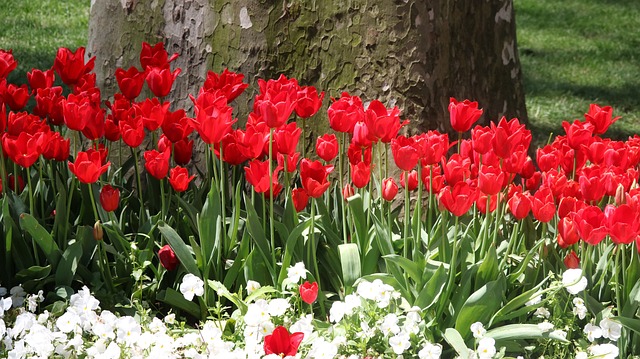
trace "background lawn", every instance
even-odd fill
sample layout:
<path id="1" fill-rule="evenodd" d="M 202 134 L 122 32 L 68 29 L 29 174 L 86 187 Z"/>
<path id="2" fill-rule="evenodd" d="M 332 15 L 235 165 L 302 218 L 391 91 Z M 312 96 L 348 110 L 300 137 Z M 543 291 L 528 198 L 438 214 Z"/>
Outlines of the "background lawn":
<path id="1" fill-rule="evenodd" d="M 520 54 L 525 79 L 526 97 L 531 128 L 538 144 L 545 142 L 550 132 L 562 134 L 561 121 L 581 118 L 592 102 L 613 107 L 615 115 L 624 117 L 609 130 L 612 137 L 621 138 L 640 132 L 640 0 L 515 0 Z M 57 48 L 63 46 L 73 49 L 86 45 L 89 9 L 89 0 L 5 0 L 0 8 L 0 48 L 12 48 L 19 63 L 18 69 L 9 77 L 10 82 L 26 83 L 25 73 L 34 67 L 43 69 L 51 67 Z"/>

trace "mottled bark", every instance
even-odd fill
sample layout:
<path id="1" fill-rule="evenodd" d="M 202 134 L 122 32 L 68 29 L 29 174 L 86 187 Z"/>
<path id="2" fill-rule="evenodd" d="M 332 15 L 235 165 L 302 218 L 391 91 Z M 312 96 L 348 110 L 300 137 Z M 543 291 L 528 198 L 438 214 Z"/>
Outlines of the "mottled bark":
<path id="1" fill-rule="evenodd" d="M 164 41 L 170 52 L 177 52 L 181 55 L 176 64 L 184 69 L 176 82 L 173 100 L 188 106 L 187 93 L 196 93 L 203 82 L 207 70 L 221 71 L 225 67 L 245 74 L 252 87 L 234 104 L 242 118 L 246 115 L 259 78 L 276 78 L 280 73 L 298 78 L 301 84 L 315 86 L 333 96 L 338 96 L 342 90 L 361 95 L 365 101 L 379 99 L 389 105 L 397 105 L 412 122 L 412 130 L 439 129 L 449 131 L 447 106 L 450 97 L 476 99 L 485 110 L 484 120 L 496 120 L 503 115 L 527 120 L 515 34 L 515 21 L 512 0 L 351 0 L 335 2 L 320 0 L 110 0 L 92 2 L 88 53 L 97 56 L 96 70 L 106 96 L 114 92 L 113 74 L 116 66 L 137 65 L 141 41 L 155 42 Z"/>

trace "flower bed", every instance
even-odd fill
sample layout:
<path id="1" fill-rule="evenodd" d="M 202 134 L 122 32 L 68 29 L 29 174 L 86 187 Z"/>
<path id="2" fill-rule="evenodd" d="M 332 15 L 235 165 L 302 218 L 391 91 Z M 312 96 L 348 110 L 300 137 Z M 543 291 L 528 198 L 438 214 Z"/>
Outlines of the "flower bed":
<path id="1" fill-rule="evenodd" d="M 0 51 L 0 96 L 2 207 L 1 283 L 11 289 L 0 305 L 0 355 L 21 356 L 101 357 L 173 355 L 180 357 L 416 357 L 615 357 L 640 352 L 638 309 L 640 304 L 638 171 L 640 136 L 620 142 L 602 137 L 614 119 L 611 108 L 592 105 L 584 121 L 564 122 L 565 135 L 536 150 L 536 162 L 530 156 L 531 133 L 515 118 L 472 128 L 483 113 L 476 102 L 451 100 L 449 108 L 457 142 L 436 131 L 409 136 L 398 134 L 405 124 L 397 107 L 389 109 L 376 99 L 365 105 L 359 97 L 345 93 L 331 101 L 326 112 L 331 131 L 310 144 L 306 119 L 321 117 L 324 94 L 285 77 L 259 82 L 252 109 L 240 126 L 230 105 L 247 87 L 241 74 L 211 72 L 188 110 L 164 101 L 181 69 L 170 70 L 173 59 L 162 46 L 143 43 L 139 68 L 118 69 L 114 76 L 121 92 L 103 104 L 92 70 L 94 58 L 85 63 L 84 50 L 60 49 L 52 69 L 27 73 L 29 85 L 17 86 L 2 80 L 17 66 L 11 52 Z M 197 165 L 192 162 L 194 141 L 203 141 L 207 150 Z M 138 100 L 146 82 L 149 98 Z M 22 111 L 32 101 L 31 112 Z"/>

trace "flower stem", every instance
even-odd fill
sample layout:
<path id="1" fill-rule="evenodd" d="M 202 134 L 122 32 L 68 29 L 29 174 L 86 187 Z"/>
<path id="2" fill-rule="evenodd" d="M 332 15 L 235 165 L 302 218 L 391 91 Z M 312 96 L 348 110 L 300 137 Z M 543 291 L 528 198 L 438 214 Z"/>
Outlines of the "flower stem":
<path id="1" fill-rule="evenodd" d="M 134 158 L 134 163 L 136 174 L 137 187 L 138 195 L 140 203 L 139 222 L 139 226 L 142 225 L 143 217 L 145 212 L 144 209 L 144 203 L 142 194 L 141 175 L 139 168 L 139 164 L 137 151 L 132 148 L 131 148 Z"/>
<path id="2" fill-rule="evenodd" d="M 343 170 L 343 158 L 344 150 L 343 145 L 346 140 L 346 133 L 342 133 L 341 140 L 338 144 L 339 148 L 338 165 L 339 166 L 338 170 L 338 174 L 340 185 L 340 191 L 342 191 L 344 187 Z M 347 217 L 346 212 L 345 201 L 340 201 L 341 207 L 342 224 L 343 242 L 345 244 L 347 244 Z"/>
<path id="3" fill-rule="evenodd" d="M 408 171 L 404 171 L 405 184 L 404 188 L 405 196 L 405 204 L 404 223 L 403 244 L 404 242 L 403 249 L 403 256 L 408 259 L 408 251 L 409 243 L 408 239 L 409 233 L 409 224 L 410 218 L 409 214 L 410 208 L 410 196 L 408 188 L 409 184 L 408 176 L 409 176 Z"/>
<path id="4" fill-rule="evenodd" d="M 269 187 L 269 205 L 270 209 L 269 213 L 270 221 L 270 238 L 272 261 L 272 267 L 276 268 L 275 245 L 274 216 L 273 209 L 274 209 L 273 202 L 273 188 L 274 190 L 273 181 L 273 172 L 272 168 L 273 150 L 273 137 L 274 129 L 270 127 L 269 140 L 269 161 L 268 165 Z M 274 278 L 274 285 L 276 282 Z"/>

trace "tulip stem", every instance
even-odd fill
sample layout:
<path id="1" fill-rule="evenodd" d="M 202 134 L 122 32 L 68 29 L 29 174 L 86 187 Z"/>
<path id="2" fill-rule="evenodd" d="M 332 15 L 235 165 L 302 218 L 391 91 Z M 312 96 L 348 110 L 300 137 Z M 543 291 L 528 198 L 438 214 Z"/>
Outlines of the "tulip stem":
<path id="1" fill-rule="evenodd" d="M 340 191 L 344 190 L 343 167 L 343 154 L 344 152 L 343 145 L 346 140 L 346 133 L 342 133 L 341 140 L 338 145 L 339 150 L 338 163 L 339 167 L 338 171 L 338 175 L 340 184 Z M 343 234 L 343 243 L 347 245 L 347 219 L 345 203 L 344 200 L 340 202 L 342 220 Z"/>
<path id="2" fill-rule="evenodd" d="M 26 168 L 28 182 L 29 192 L 29 200 L 30 214 L 34 217 L 35 217 L 34 208 L 34 203 L 31 177 L 30 174 L 29 167 Z M 38 251 L 36 246 L 36 242 L 32 239 L 32 244 L 36 263 L 40 263 L 39 258 Z"/>
<path id="3" fill-rule="evenodd" d="M 43 179 L 42 172 L 43 174 L 42 168 L 44 164 L 42 159 L 40 159 L 38 166 L 39 179 L 38 183 L 38 187 L 41 189 L 44 187 Z M 44 219 L 45 217 L 44 192 L 40 189 L 40 204 L 41 210 L 40 217 Z"/>
<path id="4" fill-rule="evenodd" d="M 4 199 L 6 196 L 6 186 L 8 185 L 5 164 L 4 154 L 1 144 L 0 147 L 0 177 L 2 186 L 2 194 Z"/>
<path id="5" fill-rule="evenodd" d="M 421 223 L 422 213 L 421 209 L 422 205 L 422 190 L 423 186 L 422 179 L 422 166 L 419 162 L 417 171 L 418 175 L 418 193 L 416 201 L 416 218 L 414 219 L 416 222 L 416 226 L 414 236 L 414 242 L 415 247 L 414 248 L 413 259 L 417 258 L 419 254 L 418 249 L 420 245 L 421 239 Z"/>
<path id="6" fill-rule="evenodd" d="M 456 275 L 457 271 L 456 269 L 457 265 L 458 245 L 458 241 L 457 237 L 458 233 L 458 229 L 459 217 L 455 216 L 454 231 L 453 240 L 452 255 L 451 260 L 449 268 L 449 276 L 447 284 L 445 288 L 445 295 L 441 297 L 437 309 L 435 318 L 439 318 L 445 308 L 445 305 L 450 302 L 449 297 L 453 289 Z"/>
<path id="7" fill-rule="evenodd" d="M 274 190 L 273 181 L 272 161 L 273 155 L 273 137 L 274 129 L 270 127 L 269 140 L 269 161 L 268 165 L 269 187 L 269 203 L 270 209 L 269 213 L 270 219 L 270 238 L 271 250 L 272 262 L 271 264 L 274 269 L 276 267 L 275 244 L 274 220 L 273 205 L 273 188 Z M 274 277 L 274 286 L 277 282 Z"/>
<path id="8" fill-rule="evenodd" d="M 64 232 L 60 238 L 67 238 L 68 234 L 67 233 L 69 229 L 68 227 L 70 222 L 70 215 L 72 200 L 74 192 L 75 186 L 75 176 L 71 176 L 71 182 L 69 188 L 69 192 L 67 200 L 66 217 L 64 227 Z M 62 245 L 63 251 L 66 247 L 66 241 L 63 241 L 63 247 Z"/>
<path id="9" fill-rule="evenodd" d="M 138 156 L 137 151 L 132 148 L 131 148 L 134 158 L 134 163 L 136 174 L 137 187 L 138 195 L 140 203 L 139 222 L 139 226 L 143 225 L 142 224 L 144 213 L 145 213 L 144 208 L 144 203 L 142 194 L 141 175 L 139 169 Z"/>
<path id="10" fill-rule="evenodd" d="M 318 284 L 319 302 L 321 313 L 324 318 L 324 314 L 325 316 L 324 298 L 322 294 L 319 271 L 317 256 L 317 247 L 315 241 L 315 198 L 311 198 L 310 205 L 311 203 L 310 220 L 309 245 L 308 247 L 311 254 L 314 270 L 314 276 L 317 283 Z"/>
<path id="11" fill-rule="evenodd" d="M 433 200 L 433 165 L 429 165 L 429 200 L 427 218 L 427 230 L 431 232 L 433 222 L 432 221 L 432 217 L 434 209 L 435 211 Z"/>
<path id="12" fill-rule="evenodd" d="M 109 289 L 109 293 L 114 293 L 115 289 L 113 285 L 113 281 L 112 276 L 110 271 L 103 239 L 98 239 L 100 249 L 99 250 L 100 262 L 98 266 L 100 269 L 103 278 Z M 89 191 L 90 200 L 96 223 L 97 225 L 100 220 L 98 213 L 96 204 L 91 183 L 87 183 L 87 187 Z"/>
<path id="13" fill-rule="evenodd" d="M 87 187 L 89 191 L 90 198 L 95 221 L 99 221 L 100 219 L 98 214 L 95 200 L 92 188 L 92 184 L 88 183 L 87 182 Z"/>
<path id="14" fill-rule="evenodd" d="M 226 222 L 226 198 L 227 192 L 226 181 L 226 177 L 224 169 L 223 154 L 223 145 L 221 141 L 219 152 L 220 152 L 219 165 L 220 169 L 219 178 L 221 198 L 222 223 L 222 234 L 223 238 L 221 240 L 221 253 L 224 249 L 224 245 L 227 237 Z"/>
<path id="15" fill-rule="evenodd" d="M 409 184 L 409 178 L 408 180 L 409 173 L 408 171 L 404 171 L 405 184 L 404 188 L 405 196 L 405 200 L 404 227 L 403 240 L 404 238 L 403 252 L 403 256 L 408 259 L 408 251 L 409 243 L 408 239 L 409 231 L 409 224 L 410 218 L 409 214 L 410 208 L 410 196 L 408 188 Z"/>
<path id="16" fill-rule="evenodd" d="M 164 184 L 164 179 L 160 179 L 159 181 L 161 197 L 161 219 L 166 222 L 166 206 Z"/>
<path id="17" fill-rule="evenodd" d="M 306 150 L 305 137 L 306 133 L 305 132 L 306 128 L 305 124 L 306 120 L 303 116 L 302 119 L 302 132 L 301 136 L 302 144 L 301 142 L 302 152 L 302 158 L 306 158 Z M 286 171 L 286 160 L 285 162 L 285 173 Z"/>

